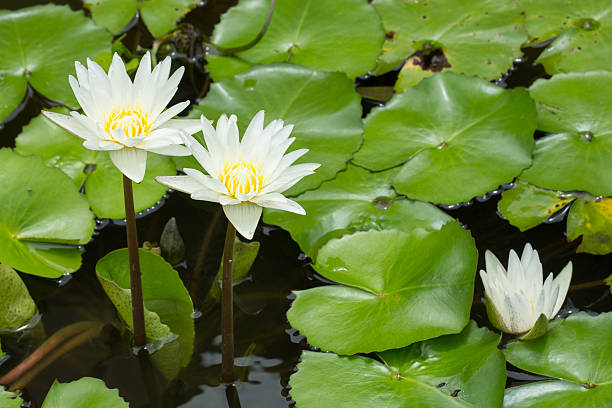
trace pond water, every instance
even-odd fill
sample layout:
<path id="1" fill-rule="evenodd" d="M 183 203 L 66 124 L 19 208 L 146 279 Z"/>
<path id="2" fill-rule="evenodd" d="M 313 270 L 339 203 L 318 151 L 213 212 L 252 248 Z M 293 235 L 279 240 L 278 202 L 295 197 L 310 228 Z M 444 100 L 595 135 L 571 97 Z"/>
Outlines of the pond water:
<path id="1" fill-rule="evenodd" d="M 130 347 L 128 333 L 110 329 L 103 337 L 76 348 L 53 363 L 26 387 L 24 396 L 32 408 L 39 408 L 54 378 L 64 382 L 87 376 L 102 378 L 110 388 L 119 388 L 121 395 L 136 407 L 215 407 L 280 408 L 294 405 L 288 393 L 288 382 L 303 349 L 310 349 L 303 336 L 290 327 L 285 315 L 291 303 L 293 291 L 328 283 L 313 271 L 308 260 L 285 230 L 260 224 L 253 240 L 261 242 L 261 249 L 248 278 L 235 288 L 236 363 L 240 378 L 234 387 L 220 383 L 220 306 L 205 303 L 206 296 L 220 263 L 226 221 L 215 204 L 193 201 L 183 194 L 170 192 L 162 205 L 137 221 L 140 242 L 157 242 L 165 225 L 174 216 L 186 247 L 186 259 L 177 268 L 199 311 L 194 318 L 196 338 L 192 360 L 176 379 L 168 383 L 147 358 L 134 356 Z M 564 313 L 586 310 L 596 313 L 612 310 L 612 298 L 608 287 L 598 282 L 609 275 L 612 268 L 612 256 L 596 256 L 576 253 L 577 242 L 567 243 L 563 222 L 551 222 L 522 233 L 495 214 L 499 195 L 494 194 L 487 199 L 475 199 L 472 203 L 445 211 L 471 231 L 480 255 L 479 268 L 484 268 L 483 256 L 486 248 L 503 257 L 511 249 L 520 250 L 528 241 L 538 250 L 546 272 L 559 271 L 570 259 L 574 264 L 574 274 Z M 123 327 L 112 304 L 96 279 L 94 267 L 97 260 L 111 251 L 126 246 L 124 227 L 118 222 L 101 220 L 91 242 L 87 245 L 82 270 L 56 281 L 21 275 L 38 306 L 46 335 L 77 321 L 92 320 Z M 0 141 L 1 146 L 14 146 L 14 140 L 20 130 L 49 103 L 31 90 L 19 111 L 1 126 Z M 209 35 L 220 16 L 234 1 L 206 1 L 186 17 L 192 31 Z M 545 72 L 532 63 L 540 50 L 532 47 L 509 74 L 497 82 L 505 86 L 527 86 Z M 0 365 L 0 373 L 7 372 L 38 346 L 45 337 L 34 335 L 30 337 L 3 339 L 3 348 L 11 357 Z M 175 101 L 200 98 L 208 85 L 202 77 L 186 74 Z M 482 301 L 482 287 L 478 278 L 472 317 L 479 325 L 490 327 Z M 176 64 L 188 64 L 186 72 L 202 70 L 203 63 L 197 53 L 189 55 L 177 53 Z M 148 48 L 152 39 L 137 22 L 128 32 L 125 41 L 139 41 Z M 536 380 L 538 376 L 522 374 L 520 369 L 509 367 L 508 386 Z M 397 71 L 383 77 L 358 79 L 359 85 L 393 85 Z M 12 9 L 46 2 L 33 0 L 23 1 L 4 0 L 1 7 Z M 79 0 L 53 2 L 79 8 Z M 364 114 L 377 102 L 364 101 Z"/>

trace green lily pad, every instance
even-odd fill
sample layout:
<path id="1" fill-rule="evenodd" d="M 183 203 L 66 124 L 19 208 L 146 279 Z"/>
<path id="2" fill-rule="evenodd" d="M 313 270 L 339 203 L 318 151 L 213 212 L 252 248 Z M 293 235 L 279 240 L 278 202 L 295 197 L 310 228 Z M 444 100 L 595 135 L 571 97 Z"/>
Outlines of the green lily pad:
<path id="1" fill-rule="evenodd" d="M 318 408 L 322 407 L 353 408 L 377 407 L 394 408 L 443 408 L 476 407 L 501 408 L 505 381 L 505 362 L 502 352 L 496 348 L 500 337 L 484 328 L 479 328 L 472 322 L 459 334 L 446 336 L 414 344 L 406 348 L 379 353 L 380 362 L 371 358 L 359 356 L 343 357 L 328 353 L 303 352 L 297 371 L 290 379 L 291 395 L 300 408 Z"/>
<path id="2" fill-rule="evenodd" d="M 399 230 L 374 230 L 359 232 L 328 241 L 319 251 L 314 269 L 325 277 L 341 284 L 321 287 L 295 292 L 296 298 L 287 314 L 290 324 L 307 337 L 308 342 L 314 346 L 341 354 L 364 353 L 402 347 L 417 341 L 460 331 L 467 325 L 472 300 L 477 254 L 471 234 L 456 223 L 448 223 L 439 230 L 424 234 L 419 231 L 407 232 Z"/>
<path id="3" fill-rule="evenodd" d="M 364 143 L 354 157 L 354 162 L 372 170 L 382 170 L 402 165 L 392 182 L 397 191 L 417 200 L 448 204 L 465 201 L 494 189 L 503 183 L 510 181 L 531 163 L 536 115 L 534 104 L 524 89 L 505 90 L 484 80 L 450 73 L 439 73 L 400 94 L 396 94 L 384 107 L 374 108 L 365 120 Z"/>
<path id="4" fill-rule="evenodd" d="M 277 0 L 273 15 L 268 29 L 261 39 L 251 48 L 237 53 L 233 58 L 220 61 L 207 68 L 213 78 L 217 80 L 222 77 L 227 65 L 237 66 L 231 60 L 237 60 L 252 65 L 285 62 L 306 66 L 316 70 L 345 72 L 351 79 L 366 73 L 375 66 L 376 60 L 381 51 L 384 34 L 380 20 L 374 8 L 369 3 L 359 0 L 336 0 L 332 2 L 322 2 L 314 0 L 295 1 L 291 0 Z M 262 17 L 269 5 L 270 0 L 248 1 L 242 0 L 235 9 L 228 12 L 213 33 L 213 44 L 223 48 L 235 45 L 247 45 L 245 41 L 260 32 L 263 26 Z M 235 36 L 227 33 L 232 30 L 236 31 Z M 340 40 L 343 46 L 338 46 Z"/>
<path id="5" fill-rule="evenodd" d="M 125 214 L 122 176 L 110 159 L 107 151 L 95 151 L 84 148 L 81 140 L 58 126 L 42 115 L 33 119 L 23 130 L 16 140 L 16 151 L 23 154 L 34 154 L 43 158 L 48 165 L 58 167 L 74 180 L 75 184 L 79 189 L 83 187 L 87 198 L 94 213 L 100 218 L 125 218 Z M 133 183 L 135 210 L 140 211 L 155 205 L 165 193 L 167 188 L 155 181 L 154 177 L 161 174 L 175 174 L 175 167 L 170 157 L 148 152 L 147 157 L 147 167 L 144 180 L 139 184 Z M 53 109 L 52 110 L 66 115 L 67 109 Z"/>
<path id="6" fill-rule="evenodd" d="M 609 68 L 609 56 L 612 51 L 612 5 L 605 1 L 591 0 L 584 1 L 578 0 L 519 0 L 518 2 L 525 12 L 525 26 L 531 38 L 533 43 L 547 40 L 556 37 L 540 56 L 537 61 L 543 64 L 548 73 L 553 74 L 560 72 L 585 71 Z"/>
<path id="7" fill-rule="evenodd" d="M 522 173 L 521 178 L 543 188 L 566 191 L 577 190 L 587 191 L 593 195 L 612 196 L 612 168 L 609 161 L 612 156 L 612 117 L 609 113 L 609 107 L 612 103 L 612 95 L 606 90 L 612 86 L 612 71 L 595 71 L 586 73 L 559 74 L 548 80 L 537 80 L 530 89 L 530 94 L 537 103 L 538 115 L 538 129 L 554 133 L 537 140 L 534 154 L 533 165 Z"/>
<path id="8" fill-rule="evenodd" d="M 514 341 L 509 344 L 504 352 L 508 361 L 514 365 L 524 370 L 559 379 L 550 381 L 542 381 L 511 388 L 507 391 L 503 407 L 516 408 L 536 407 L 541 408 L 593 408 L 606 406 L 612 398 L 612 365 L 608 363 L 612 350 L 612 313 L 605 313 L 595 317 L 582 312 L 570 316 L 566 319 L 553 325 L 549 332 L 544 336 L 532 341 Z"/>
<path id="9" fill-rule="evenodd" d="M 576 199 L 573 195 L 559 191 L 546 190 L 519 180 L 512 189 L 504 191 L 501 199 L 498 203 L 498 209 L 505 219 L 522 231 L 532 228 L 540 224 L 565 207 L 570 204 Z"/>
<path id="10" fill-rule="evenodd" d="M 417 52 L 427 53 L 441 48 L 447 62 L 441 66 L 454 72 L 476 75 L 489 80 L 499 77 L 510 68 L 515 58 L 521 57 L 520 45 L 528 39 L 522 25 L 521 11 L 514 1 L 478 0 L 467 2 L 453 0 L 419 1 L 373 0 L 373 4 L 382 19 L 387 38 L 375 73 L 380 74 L 389 71 Z"/>
<path id="11" fill-rule="evenodd" d="M 582 240 L 576 252 L 585 252 L 593 254 L 603 255 L 612 252 L 612 198 L 597 199 L 578 199 L 572 206 L 568 215 L 567 226 L 567 238 L 570 242 L 582 235 Z"/>
<path id="12" fill-rule="evenodd" d="M 4 387 L 0 387 L 0 408 L 21 408 L 24 401 L 17 392 L 13 392 L 5 390 Z"/>
<path id="13" fill-rule="evenodd" d="M 269 224 L 276 224 L 289 231 L 292 237 L 306 254 L 314 259 L 319 248 L 329 240 L 350 233 L 372 229 L 400 229 L 405 231 L 420 230 L 424 232 L 438 230 L 445 224 L 453 220 L 450 216 L 431 204 L 399 198 L 390 185 L 390 180 L 396 172 L 392 171 L 374 173 L 350 164 L 346 171 L 340 172 L 335 179 L 323 183 L 318 189 L 306 192 L 294 198 L 306 211 L 306 215 L 297 215 L 284 211 L 266 209 L 264 213 L 264 221 Z"/>
<path id="14" fill-rule="evenodd" d="M 40 158 L 34 156 L 24 157 L 5 148 L 0 150 L 0 183 L 2 187 L 0 195 L 0 261 L 22 272 L 55 279 L 66 273 L 74 272 L 80 267 L 82 250 L 75 246 L 86 244 L 92 235 L 95 222 L 87 202 L 77 191 L 69 178 L 59 170 L 46 166 Z"/>
<path id="15" fill-rule="evenodd" d="M 48 392 L 41 408 L 128 408 L 129 404 L 120 397 L 117 389 L 108 389 L 103 381 L 96 378 L 84 377 L 69 383 L 59 383 L 56 379 Z"/>
<path id="16" fill-rule="evenodd" d="M 268 14 L 270 11 L 271 0 L 240 0 L 236 6 L 232 7 L 225 13 L 221 15 L 219 23 L 215 26 L 210 41 L 217 47 L 223 49 L 233 49 L 246 46 L 256 39 L 261 32 L 265 24 Z M 251 65 L 247 63 L 246 70 Z"/>
<path id="17" fill-rule="evenodd" d="M 37 91 L 46 97 L 70 106 L 77 106 L 77 102 L 68 84 L 68 75 L 74 72 L 74 60 L 84 62 L 87 57 L 94 57 L 100 53 L 110 50 L 111 36 L 106 30 L 97 26 L 81 12 L 74 12 L 67 6 L 59 6 L 50 4 L 24 8 L 16 11 L 0 10 L 0 84 L 3 90 L 2 103 L 0 103 L 0 121 L 4 120 L 21 102 L 25 95 L 28 82 Z"/>
<path id="18" fill-rule="evenodd" d="M 33 316 L 36 312 L 36 306 L 25 285 L 15 270 L 8 265 L 0 263 L 0 331 L 5 330 L 13 331 L 18 329 L 27 323 Z M 0 357 L 2 357 L 2 353 L 0 349 Z"/>
<path id="19" fill-rule="evenodd" d="M 291 135 L 297 138 L 288 151 L 306 147 L 310 151 L 295 163 L 308 162 L 323 164 L 314 175 L 307 176 L 287 191 L 284 195 L 295 195 L 318 186 L 323 181 L 333 178 L 337 172 L 343 168 L 361 142 L 362 127 L 360 99 L 354 88 L 354 84 L 343 74 L 314 71 L 310 69 L 289 64 L 275 64 L 254 67 L 246 72 L 213 84 L 208 94 L 191 112 L 192 117 L 203 114 L 208 118 L 216 121 L 222 113 L 237 114 L 239 126 L 242 135 L 252 118 L 258 111 L 264 109 L 266 124 L 275 119 L 283 119 L 285 123 L 295 125 Z"/>
<path id="20" fill-rule="evenodd" d="M 145 24 L 154 37 L 159 37 L 175 28 L 177 23 L 182 17 L 199 3 L 197 0 L 149 0 L 145 1 L 139 0 L 84 0 L 84 5 L 91 11 L 92 17 L 95 23 L 106 28 L 114 34 L 119 33 L 135 16 L 138 11 Z"/>
<path id="21" fill-rule="evenodd" d="M 160 256 L 144 250 L 139 250 L 142 279 L 142 287 L 145 311 L 145 323 L 147 339 L 152 341 L 154 346 L 162 345 L 164 346 L 153 354 L 153 358 L 167 378 L 174 378 L 180 369 L 189 363 L 193 350 L 195 331 L 192 317 L 193 303 L 177 272 Z M 121 249 L 109 253 L 97 263 L 96 270 L 98 279 L 123 320 L 132 328 L 132 314 L 128 249 Z"/>

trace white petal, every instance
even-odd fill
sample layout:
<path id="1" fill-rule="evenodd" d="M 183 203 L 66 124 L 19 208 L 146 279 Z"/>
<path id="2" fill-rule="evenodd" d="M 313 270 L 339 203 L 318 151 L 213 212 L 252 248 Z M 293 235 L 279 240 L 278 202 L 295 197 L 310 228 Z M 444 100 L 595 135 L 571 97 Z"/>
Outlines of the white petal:
<path id="1" fill-rule="evenodd" d="M 555 304 L 552 315 L 552 317 L 556 316 L 561 308 L 565 300 L 568 291 L 572 276 L 572 265 L 571 260 L 553 281 L 553 285 L 559 287 L 559 292 Z"/>
<path id="2" fill-rule="evenodd" d="M 272 173 L 273 174 L 265 175 L 267 184 L 268 183 L 272 182 L 277 178 L 292 165 L 295 161 L 308 152 L 308 149 L 298 149 L 287 154 L 283 156 L 278 164 Z"/>
<path id="3" fill-rule="evenodd" d="M 185 109 L 189 105 L 189 101 L 185 101 L 174 105 L 159 115 L 150 129 L 155 129 L 165 124 L 169 120 Z"/>
<path id="4" fill-rule="evenodd" d="M 147 151 L 163 155 L 170 156 L 189 156 L 192 154 L 191 151 L 184 146 L 180 145 L 173 144 L 162 147 L 152 148 L 145 148 Z"/>
<path id="5" fill-rule="evenodd" d="M 316 163 L 304 163 L 302 164 L 294 165 L 288 169 L 271 183 L 266 185 L 261 191 L 262 194 L 265 193 L 277 192 L 282 193 L 294 185 L 307 175 L 311 175 L 320 165 Z"/>
<path id="6" fill-rule="evenodd" d="M 110 80 L 112 96 L 115 101 L 121 101 L 126 105 L 131 105 L 132 99 L 132 82 L 126 71 L 125 65 L 117 53 L 114 53 L 110 67 L 109 66 L 108 76 Z"/>
<path id="7" fill-rule="evenodd" d="M 146 164 L 147 152 L 144 150 L 133 148 L 124 148 L 119 150 L 109 151 L 109 155 L 112 161 L 119 170 L 122 173 L 133 181 L 139 183 L 143 180 L 146 168 Z"/>
<path id="8" fill-rule="evenodd" d="M 40 112 L 47 118 L 53 122 L 66 130 L 76 136 L 84 140 L 92 138 L 96 138 L 96 135 L 94 134 L 75 119 L 73 117 L 53 112 L 45 111 Z"/>
<path id="9" fill-rule="evenodd" d="M 125 148 L 123 145 L 110 141 L 99 139 L 93 138 L 84 141 L 83 146 L 88 149 L 93 150 L 103 151 L 118 150 Z"/>
<path id="10" fill-rule="evenodd" d="M 256 198 L 250 201 L 263 207 L 268 208 L 282 210 L 302 215 L 305 215 L 306 213 L 304 209 L 301 205 L 296 202 L 285 197 L 279 193 L 270 193 Z"/>
<path id="11" fill-rule="evenodd" d="M 200 119 L 187 119 L 178 118 L 174 119 L 171 119 L 164 123 L 164 128 L 182 130 L 191 135 L 198 132 L 202 130 Z"/>
<path id="12" fill-rule="evenodd" d="M 185 145 L 192 153 L 195 158 L 202 167 L 211 175 L 215 177 L 219 174 L 222 169 L 218 168 L 216 164 L 219 160 L 213 160 L 209 152 L 193 137 L 184 133 L 180 133 L 181 136 Z"/>
<path id="13" fill-rule="evenodd" d="M 252 239 L 262 213 L 262 208 L 258 205 L 248 202 L 241 202 L 243 203 L 231 205 L 224 205 L 223 208 L 224 212 L 228 219 L 240 234 L 244 236 L 247 239 Z"/>
<path id="14" fill-rule="evenodd" d="M 203 188 L 203 186 L 194 179 L 188 176 L 156 176 L 156 181 L 173 189 L 179 191 L 190 194 Z"/>
<path id="15" fill-rule="evenodd" d="M 195 179 L 201 184 L 209 189 L 218 193 L 218 194 L 229 195 L 227 189 L 224 184 L 220 181 L 214 178 L 204 174 L 198 170 L 189 168 L 184 168 L 183 172 Z"/>
<path id="16" fill-rule="evenodd" d="M 215 202 L 219 203 L 220 201 L 220 195 L 217 193 L 208 189 L 204 188 L 197 191 L 191 194 L 191 198 L 197 200 L 213 202 Z"/>
<path id="17" fill-rule="evenodd" d="M 123 144 L 128 147 L 134 147 L 140 143 L 144 140 L 146 136 L 143 135 L 135 137 L 127 138 L 123 142 Z"/>
<path id="18" fill-rule="evenodd" d="M 255 143 L 258 136 L 263 132 L 264 116 L 264 112 L 265 111 L 261 110 L 254 116 L 248 126 L 242 139 L 241 144 L 248 149 Z"/>

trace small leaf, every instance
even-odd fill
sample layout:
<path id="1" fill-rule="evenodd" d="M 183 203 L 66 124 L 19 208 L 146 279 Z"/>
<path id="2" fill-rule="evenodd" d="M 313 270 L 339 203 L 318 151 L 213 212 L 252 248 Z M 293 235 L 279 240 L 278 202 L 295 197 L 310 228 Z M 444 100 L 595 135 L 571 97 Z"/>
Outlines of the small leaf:
<path id="1" fill-rule="evenodd" d="M 48 393 L 41 408 L 128 408 L 129 404 L 120 397 L 117 389 L 108 389 L 103 381 L 97 378 L 83 377 L 78 380 L 67 383 L 61 383 L 55 380 Z"/>
<path id="2" fill-rule="evenodd" d="M 185 256 L 185 247 L 183 239 L 178 229 L 175 217 L 171 217 L 167 222 L 162 232 L 160 240 L 161 256 L 168 262 L 173 265 L 177 264 L 183 260 Z"/>
<path id="3" fill-rule="evenodd" d="M 0 263 L 0 331 L 8 330 L 15 331 L 24 325 L 33 317 L 37 310 L 36 306 L 25 285 L 15 270 L 8 265 Z"/>
<path id="4" fill-rule="evenodd" d="M 571 241 L 576 239 L 582 235 L 582 240 L 576 252 L 585 252 L 593 254 L 604 255 L 612 252 L 612 198 L 594 199 L 580 198 L 573 205 L 569 212 L 567 224 L 567 239 Z"/>
<path id="5" fill-rule="evenodd" d="M 501 199 L 498 203 L 498 209 L 505 219 L 522 231 L 532 228 L 540 224 L 568 205 L 569 205 L 576 199 L 573 195 L 559 191 L 554 191 L 540 188 L 523 181 L 518 180 L 512 189 L 504 191 Z"/>
<path id="6" fill-rule="evenodd" d="M 13 392 L 5 390 L 4 387 L 0 386 L 0 408 L 21 408 L 24 401 L 17 392 Z"/>
<path id="7" fill-rule="evenodd" d="M 534 325 L 531 330 L 519 337 L 520 340 L 527 341 L 536 339 L 545 335 L 548 330 L 548 318 L 545 314 L 541 314 Z"/>
<path id="8" fill-rule="evenodd" d="M 238 238 L 236 236 L 234 244 L 233 259 L 234 259 L 232 279 L 234 284 L 238 283 L 244 279 L 248 274 L 256 258 L 260 248 L 260 243 L 255 241 L 251 242 L 243 242 Z M 219 301 L 221 297 L 221 284 L 223 273 L 223 257 L 218 272 L 211 286 L 206 302 L 208 306 Z"/>

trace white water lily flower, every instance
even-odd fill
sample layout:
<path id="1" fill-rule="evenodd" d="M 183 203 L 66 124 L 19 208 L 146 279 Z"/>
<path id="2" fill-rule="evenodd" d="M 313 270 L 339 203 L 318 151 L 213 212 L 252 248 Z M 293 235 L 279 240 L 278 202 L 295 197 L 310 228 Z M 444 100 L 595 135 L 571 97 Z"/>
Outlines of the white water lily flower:
<path id="1" fill-rule="evenodd" d="M 507 333 L 520 334 L 525 333 L 532 329 L 539 317 L 543 314 L 550 320 L 556 316 L 564 302 L 572 276 L 572 262 L 568 263 L 554 280 L 551 272 L 544 282 L 542 267 L 537 251 L 527 242 L 520 259 L 514 250 L 510 251 L 507 272 L 496 257 L 489 250 L 485 252 L 486 272 L 481 269 L 480 274 L 485 290 L 487 305 L 487 311 L 490 320 L 496 328 Z"/>
<path id="2" fill-rule="evenodd" d="M 172 188 L 190 194 L 193 199 L 220 203 L 228 219 L 247 240 L 252 238 L 262 212 L 263 207 L 284 210 L 304 215 L 305 211 L 299 204 L 285 197 L 281 194 L 304 177 L 313 173 L 321 164 L 309 163 L 292 165 L 295 161 L 306 153 L 309 149 L 300 149 L 284 154 L 295 138 L 289 137 L 294 125 L 283 126 L 283 120 L 274 120 L 264 128 L 264 111 L 260 111 L 252 119 L 241 141 L 235 115 L 228 117 L 224 114 L 218 119 L 216 128 L 202 115 L 201 123 L 207 150 L 191 136 L 184 134 L 185 144 L 208 174 L 189 168 L 184 168 L 185 176 L 160 176 L 156 178 L 159 182 Z"/>
<path id="3" fill-rule="evenodd" d="M 71 133 L 84 140 L 83 146 L 92 150 L 107 150 L 114 165 L 125 175 L 138 184 L 142 181 L 146 167 L 147 151 L 166 155 L 179 156 L 190 155 L 189 151 L 182 145 L 183 141 L 179 133 L 179 128 L 191 134 L 199 131 L 199 121 L 191 119 L 171 119 L 189 105 L 189 101 L 183 101 L 163 111 L 174 95 L 184 71 L 184 67 L 180 67 L 169 77 L 171 62 L 169 56 L 151 71 L 151 58 L 148 51 L 140 62 L 133 83 L 128 75 L 124 63 L 115 52 L 107 75 L 98 64 L 88 59 L 87 68 L 75 61 L 77 80 L 70 74 L 69 81 L 76 98 L 85 114 L 70 111 L 70 116 L 46 111 L 41 112 L 48 118 Z"/>

